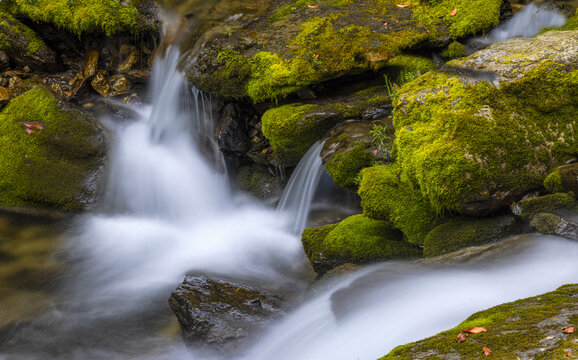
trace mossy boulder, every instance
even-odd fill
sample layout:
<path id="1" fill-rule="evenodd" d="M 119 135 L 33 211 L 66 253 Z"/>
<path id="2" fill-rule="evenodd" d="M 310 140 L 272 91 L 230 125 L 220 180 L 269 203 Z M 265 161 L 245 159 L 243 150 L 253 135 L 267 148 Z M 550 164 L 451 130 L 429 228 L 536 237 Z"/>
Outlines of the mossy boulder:
<path id="1" fill-rule="evenodd" d="M 5 13 L 0 10 L 0 50 L 4 51 L 12 62 L 17 66 L 21 67 L 28 66 L 36 70 L 52 71 L 58 69 L 58 65 L 56 53 L 46 45 L 44 41 L 32 30 L 9 14 Z"/>
<path id="2" fill-rule="evenodd" d="M 428 233 L 424 242 L 424 256 L 429 257 L 436 256 L 452 252 L 461 248 L 472 246 L 481 245 L 497 241 L 521 229 L 521 225 L 513 215 L 504 215 L 493 218 L 483 219 L 479 219 L 463 217 L 453 218 L 442 224 L 437 226 Z"/>
<path id="3" fill-rule="evenodd" d="M 186 71 L 193 83 L 203 90 L 225 96 L 243 97 L 247 96 L 256 101 L 276 99 L 318 83 L 343 76 L 383 68 L 387 62 L 405 50 L 423 45 L 438 46 L 453 40 L 489 30 L 499 22 L 502 0 L 467 0 L 427 2 L 412 0 L 407 8 L 399 8 L 395 0 L 371 0 L 360 2 L 348 1 L 318 0 L 315 7 L 309 7 L 310 2 L 287 0 L 273 3 L 261 18 L 234 22 L 219 31 L 214 31 L 201 51 L 192 51 L 190 56 L 197 58 Z M 455 6 L 461 11 L 455 16 L 450 15 Z"/>
<path id="4" fill-rule="evenodd" d="M 451 62 L 455 72 L 432 71 L 402 87 L 397 97 L 394 118 L 396 133 L 394 152 L 403 177 L 415 187 L 436 213 L 452 211 L 475 216 L 494 214 L 506 208 L 528 191 L 541 188 L 546 175 L 553 169 L 574 157 L 578 146 L 576 131 L 578 120 L 578 66 L 575 55 L 578 51 L 578 31 L 561 31 L 547 33 L 532 39 L 514 39 L 495 44 L 470 56 Z"/>
<path id="5" fill-rule="evenodd" d="M 260 200 L 265 200 L 277 197 L 282 191 L 282 185 L 280 179 L 269 172 L 265 166 L 255 164 L 253 165 L 241 167 L 236 179 L 236 184 L 240 189 L 248 192 Z"/>
<path id="6" fill-rule="evenodd" d="M 436 215 L 418 188 L 414 186 L 412 182 L 405 178 L 398 167 L 394 164 L 388 165 L 377 165 L 363 169 L 361 173 L 361 181 L 358 192 L 360 196 L 364 215 L 370 218 L 386 220 L 404 233 L 408 241 L 417 245 L 422 245 L 426 235 L 432 228 Z"/>
<path id="7" fill-rule="evenodd" d="M 561 166 L 553 170 L 546 178 L 544 182 L 544 187 L 552 193 L 563 192 L 573 192 L 574 196 L 578 198 L 578 162 L 562 166 Z"/>
<path id="8" fill-rule="evenodd" d="M 105 133 L 92 116 L 67 106 L 54 97 L 50 91 L 42 87 L 36 87 L 13 100 L 0 112 L 0 206 L 13 207 L 47 208 L 76 211 L 85 209 L 91 204 L 95 197 L 97 182 L 102 171 L 104 157 L 106 149 Z"/>
<path id="9" fill-rule="evenodd" d="M 269 140 L 278 164 L 284 166 L 292 166 L 297 164 L 301 158 L 314 143 L 319 140 L 332 128 L 346 119 L 362 119 L 366 109 L 373 109 L 388 104 L 389 100 L 384 86 L 379 86 L 368 91 L 360 91 L 350 96 L 336 97 L 327 100 L 311 101 L 307 103 L 295 103 L 272 108 L 266 111 L 262 117 L 262 130 L 265 137 Z"/>
<path id="10" fill-rule="evenodd" d="M 315 228 L 306 229 L 303 233 L 302 240 L 305 252 L 316 272 L 322 274 L 333 268 L 347 263 L 360 264 L 386 260 L 421 256 L 421 249 L 404 241 L 403 235 L 399 230 L 395 229 L 386 221 L 371 219 L 361 214 L 349 217 L 338 223 Z"/>
<path id="11" fill-rule="evenodd" d="M 530 220 L 535 215 L 541 212 L 572 208 L 575 202 L 573 193 L 557 193 L 542 196 L 534 197 L 520 201 L 519 205 L 520 207 L 520 215 L 523 219 Z"/>
<path id="12" fill-rule="evenodd" d="M 564 285 L 555 291 L 537 296 L 500 305 L 474 314 L 456 327 L 426 339 L 397 347 L 379 360 L 408 360 L 413 359 L 445 360 L 478 359 L 485 358 L 483 347 L 488 347 L 492 352 L 491 359 L 565 359 L 567 351 L 573 354 L 578 353 L 578 344 L 576 333 L 564 334 L 563 330 L 569 327 L 575 327 L 578 323 L 578 285 Z M 475 326 L 487 328 L 487 332 L 469 335 L 465 341 L 459 343 L 455 340 L 460 332 Z"/>
<path id="13" fill-rule="evenodd" d="M 560 236 L 572 240 L 578 240 L 578 223 L 557 215 L 548 213 L 539 213 L 532 218 L 530 225 L 542 234 Z"/>
<path id="14" fill-rule="evenodd" d="M 450 44 L 443 50 L 441 54 L 442 56 L 446 61 L 458 58 L 467 56 L 467 50 L 466 46 L 457 41 L 455 41 Z"/>

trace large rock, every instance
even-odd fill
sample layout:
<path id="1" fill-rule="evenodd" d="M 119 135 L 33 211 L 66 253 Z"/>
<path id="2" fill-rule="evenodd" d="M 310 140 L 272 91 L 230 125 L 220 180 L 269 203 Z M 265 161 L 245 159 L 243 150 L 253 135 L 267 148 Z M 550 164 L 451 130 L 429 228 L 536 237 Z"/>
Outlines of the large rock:
<path id="1" fill-rule="evenodd" d="M 397 347 L 379 360 L 413 360 L 417 359 L 444 360 L 478 359 L 485 358 L 483 347 L 487 347 L 491 350 L 493 359 L 564 359 L 574 356 L 578 350 L 575 333 L 564 333 L 565 328 L 576 327 L 576 319 L 578 319 L 578 285 L 565 285 L 552 292 L 514 302 L 503 304 L 474 314 L 454 328 L 423 340 Z M 475 334 L 470 334 L 464 342 L 456 342 L 457 334 L 474 326 L 484 327 L 488 331 Z"/>
<path id="2" fill-rule="evenodd" d="M 514 39 L 495 44 L 468 57 L 451 62 L 447 72 L 431 72 L 402 87 L 397 99 L 394 115 L 396 134 L 397 165 L 401 170 L 402 177 L 415 186 L 436 212 L 454 211 L 477 216 L 497 213 L 506 208 L 528 191 L 541 188 L 545 177 L 552 169 L 575 157 L 578 142 L 576 132 L 578 120 L 578 63 L 575 58 L 578 51 L 578 31 L 554 31 L 529 39 Z"/>
<path id="3" fill-rule="evenodd" d="M 15 64 L 20 67 L 28 66 L 33 69 L 41 71 L 53 71 L 59 69 L 56 53 L 46 45 L 42 39 L 32 30 L 10 15 L 0 12 L 0 50 L 4 51 Z"/>
<path id="4" fill-rule="evenodd" d="M 578 223 L 557 215 L 548 213 L 539 213 L 531 219 L 530 225 L 542 234 L 551 235 L 555 235 L 572 240 L 578 240 Z"/>
<path id="5" fill-rule="evenodd" d="M 255 101 L 274 99 L 296 92 L 323 81 L 382 67 L 403 50 L 427 43 L 435 46 L 486 30 L 499 23 L 501 0 L 417 1 L 406 7 L 398 7 L 396 0 L 340 1 L 320 1 L 312 8 L 306 1 L 261 1 L 264 12 L 260 17 L 243 16 L 231 18 L 220 27 L 211 32 L 212 36 L 201 40 L 207 44 L 201 48 L 198 41 L 191 48 L 190 57 L 195 58 L 187 72 L 192 81 L 203 90 L 225 96 L 249 96 Z M 450 15 L 455 6 L 460 10 L 456 16 Z"/>
<path id="6" fill-rule="evenodd" d="M 54 97 L 50 91 L 39 86 L 13 99 L 0 113 L 0 206 L 16 207 L 49 208 L 65 210 L 83 210 L 90 206 L 95 198 L 98 182 L 103 169 L 103 161 L 107 144 L 104 131 L 93 117 L 76 109 L 70 108 Z"/>
<path id="7" fill-rule="evenodd" d="M 557 168 L 544 180 L 544 185 L 549 191 L 553 193 L 560 192 L 573 192 L 575 197 L 578 199 L 578 161 L 570 164 L 564 165 Z"/>
<path id="8" fill-rule="evenodd" d="M 224 356 L 238 355 L 244 346 L 275 320 L 284 315 L 283 302 L 280 298 L 271 294 L 259 288 L 222 279 L 211 278 L 190 275 L 186 277 L 182 284 L 170 296 L 169 303 L 181 326 L 183 338 L 187 345 L 193 346 L 198 349 L 204 349 L 217 352 Z"/>

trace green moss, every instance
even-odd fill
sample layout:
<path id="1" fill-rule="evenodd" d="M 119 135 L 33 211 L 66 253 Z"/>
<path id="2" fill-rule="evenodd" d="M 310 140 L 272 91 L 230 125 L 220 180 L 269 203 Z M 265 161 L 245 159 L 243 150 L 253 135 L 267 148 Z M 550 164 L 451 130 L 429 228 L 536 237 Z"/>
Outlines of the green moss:
<path id="1" fill-rule="evenodd" d="M 361 144 L 354 147 L 349 151 L 337 154 L 332 160 L 325 163 L 325 167 L 327 171 L 337 185 L 343 188 L 350 189 L 356 189 L 358 185 L 356 179 L 359 173 L 363 168 L 371 166 L 374 162 L 374 159 L 366 149 L 364 145 Z"/>
<path id="2" fill-rule="evenodd" d="M 552 193 L 563 192 L 573 192 L 576 199 L 578 199 L 578 163 L 574 163 L 562 166 L 561 166 L 553 170 L 546 178 L 544 182 L 544 186 L 548 191 Z"/>
<path id="3" fill-rule="evenodd" d="M 101 134 L 96 129 L 92 118 L 76 110 L 61 108 L 57 99 L 47 90 L 41 87 L 37 87 L 10 101 L 0 114 L 0 202 L 1 206 L 34 207 L 49 207 L 67 210 L 82 210 L 86 204 L 84 202 L 91 194 L 87 193 L 87 180 L 99 166 L 104 149 Z M 28 122 L 37 122 L 43 127 L 30 134 L 25 131 Z"/>
<path id="4" fill-rule="evenodd" d="M 444 49 L 441 55 L 446 61 L 458 58 L 467 56 L 467 51 L 466 46 L 457 41 L 454 41 Z"/>
<path id="5" fill-rule="evenodd" d="M 496 241 L 509 234 L 516 224 L 514 217 L 509 215 L 486 219 L 460 218 L 452 218 L 447 222 L 436 227 L 427 234 L 424 243 L 424 255 L 427 257 L 435 256 L 451 252 L 465 247 L 485 244 Z"/>
<path id="6" fill-rule="evenodd" d="M 421 195 L 420 190 L 416 188 L 401 175 L 399 167 L 393 165 L 375 166 L 363 169 L 361 175 L 361 181 L 358 192 L 360 196 L 364 215 L 371 218 L 387 220 L 406 235 L 408 241 L 421 246 L 432 225 L 435 215 L 429 205 Z"/>
<path id="7" fill-rule="evenodd" d="M 434 61 L 430 59 L 412 55 L 399 55 L 388 61 L 386 69 L 387 74 L 399 84 L 404 84 L 408 82 L 408 80 L 412 80 L 428 72 L 436 69 L 437 67 Z"/>
<path id="8" fill-rule="evenodd" d="M 578 145 L 575 131 L 577 124 L 576 110 L 578 106 L 578 70 L 568 70 L 565 66 L 544 60 L 517 82 L 502 83 L 499 89 L 486 82 L 480 82 L 470 85 L 463 83 L 456 77 L 437 72 L 431 72 L 401 88 L 394 113 L 394 123 L 396 130 L 394 149 L 400 167 L 412 183 L 416 184 L 436 212 L 462 209 L 465 203 L 488 200 L 493 192 L 505 190 L 520 193 L 540 188 L 548 171 L 573 156 Z"/>
<path id="9" fill-rule="evenodd" d="M 269 21 L 273 22 L 277 21 L 286 16 L 290 14 L 296 10 L 300 7 L 303 7 L 308 5 L 312 5 L 318 2 L 314 0 L 293 0 L 291 4 L 285 6 L 278 9 L 275 14 L 269 17 Z"/>
<path id="10" fill-rule="evenodd" d="M 560 172 L 556 169 L 548 175 L 544 181 L 544 187 L 549 191 L 552 193 L 563 192 L 564 190 L 562 185 L 562 181 Z"/>
<path id="11" fill-rule="evenodd" d="M 574 195 L 571 191 L 570 193 L 557 193 L 528 199 L 520 201 L 521 213 L 521 217 L 525 219 L 530 219 L 538 213 L 548 211 L 571 208 L 574 204 Z"/>
<path id="12" fill-rule="evenodd" d="M 10 15 L 0 11 L 0 38 L 0 50 L 6 51 L 13 50 L 17 51 L 21 56 L 29 56 L 35 54 L 40 49 L 46 46 L 42 39 L 37 36 L 36 33 Z M 16 42 L 15 43 L 13 36 L 23 40 Z"/>
<path id="13" fill-rule="evenodd" d="M 430 360 L 454 358 L 467 359 L 476 359 L 485 358 L 481 347 L 486 346 L 492 350 L 492 359 L 502 359 L 507 360 L 519 358 L 550 359 L 564 359 L 566 351 L 578 352 L 578 345 L 576 334 L 561 334 L 562 330 L 570 326 L 576 326 L 575 320 L 578 303 L 578 285 L 565 285 L 553 292 L 500 305 L 474 314 L 454 328 L 423 340 L 397 347 L 379 360 L 407 360 L 426 357 Z M 455 341 L 458 333 L 475 326 L 485 327 L 489 331 L 476 334 L 470 334 L 466 341 L 459 343 Z"/>
<path id="14" fill-rule="evenodd" d="M 37 0 L 33 1 L 27 0 L 13 0 L 9 10 L 14 14 L 25 16 L 34 21 L 50 23 L 60 28 L 66 29 L 78 35 L 96 31 L 103 31 L 109 36 L 122 31 L 130 31 L 135 33 L 143 30 L 142 26 L 144 22 L 140 21 L 141 15 L 137 9 L 138 1 L 131 1 L 131 5 L 124 7 L 119 0 Z"/>
<path id="15" fill-rule="evenodd" d="M 560 216 L 554 214 L 546 213 L 538 213 L 531 219 L 530 226 L 534 228 L 539 232 L 543 234 L 550 235 L 555 234 L 557 226 L 560 222 L 562 220 Z"/>

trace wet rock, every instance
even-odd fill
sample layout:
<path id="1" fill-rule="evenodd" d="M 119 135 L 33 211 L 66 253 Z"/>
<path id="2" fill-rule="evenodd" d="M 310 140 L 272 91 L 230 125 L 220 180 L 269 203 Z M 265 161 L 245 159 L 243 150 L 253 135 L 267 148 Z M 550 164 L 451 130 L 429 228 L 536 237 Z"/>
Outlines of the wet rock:
<path id="1" fill-rule="evenodd" d="M 9 67 L 9 58 L 6 52 L 0 50 L 0 70 L 3 70 Z"/>
<path id="2" fill-rule="evenodd" d="M 89 86 L 85 79 L 82 72 L 79 72 L 74 75 L 70 73 L 64 73 L 55 75 L 51 75 L 44 78 L 43 83 L 49 86 L 51 90 L 63 98 L 69 99 L 78 98 L 87 94 L 89 90 Z"/>
<path id="3" fill-rule="evenodd" d="M 575 202 L 574 196 L 570 193 L 557 193 L 541 196 L 537 196 L 522 200 L 519 204 L 520 208 L 520 215 L 523 219 L 530 220 L 535 215 L 541 212 L 559 210 L 572 208 Z"/>
<path id="4" fill-rule="evenodd" d="M 222 279 L 200 276 L 188 275 L 180 286 L 170 296 L 169 303 L 181 326 L 183 338 L 187 345 L 228 356 L 237 355 L 248 342 L 253 339 L 269 325 L 274 321 L 285 314 L 282 309 L 284 304 L 281 299 L 261 289 L 248 285 Z"/>
<path id="5" fill-rule="evenodd" d="M 141 62 L 141 56 L 139 50 L 133 45 L 123 44 L 120 49 L 120 56 L 124 58 L 124 59 L 121 63 L 118 68 L 118 72 L 124 73 L 129 71 L 133 69 L 133 67 Z"/>
<path id="6" fill-rule="evenodd" d="M 7 104 L 10 99 L 10 95 L 7 89 L 3 87 L 0 86 L 0 108 L 6 104 Z"/>
<path id="7" fill-rule="evenodd" d="M 134 69 L 136 70 L 131 70 L 129 71 L 125 74 L 129 80 L 130 80 L 134 83 L 147 83 L 150 77 L 150 70 L 148 69 Z"/>
<path id="8" fill-rule="evenodd" d="M 112 85 L 112 90 L 110 93 L 111 96 L 116 96 L 121 95 L 128 94 L 132 88 L 132 83 L 128 80 L 126 76 L 122 75 L 115 75 L 110 78 L 110 82 Z"/>
<path id="9" fill-rule="evenodd" d="M 551 235 L 555 235 L 572 240 L 578 240 L 578 223 L 554 214 L 546 213 L 539 213 L 533 217 L 533 218 L 529 224 L 542 234 Z"/>
<path id="10" fill-rule="evenodd" d="M 249 150 L 250 144 L 250 140 L 247 134 L 246 128 L 247 129 L 251 114 L 243 111 L 238 104 L 229 103 L 223 109 L 215 131 L 217 142 L 220 149 L 224 156 L 241 157 Z"/>
<path id="11" fill-rule="evenodd" d="M 262 200 L 271 199 L 277 197 L 281 194 L 283 188 L 282 183 L 279 177 L 273 175 L 266 166 L 255 164 L 254 165 L 241 167 L 236 182 L 239 189 L 249 192 L 257 198 Z"/>
<path id="12" fill-rule="evenodd" d="M 54 71 L 59 69 L 56 53 L 46 45 L 42 39 L 32 30 L 12 16 L 5 13 L 0 13 L 0 32 L 2 35 L 2 42 L 0 42 L 0 50 L 4 51 L 13 62 L 17 66 L 23 67 L 28 66 L 38 71 Z"/>
<path id="13" fill-rule="evenodd" d="M 98 93 L 104 97 L 108 97 L 110 95 L 111 91 L 111 87 L 106 75 L 105 71 L 101 70 L 102 71 L 98 71 L 90 83 L 93 89 L 98 92 Z"/>
<path id="14" fill-rule="evenodd" d="M 89 79 L 96 75 L 98 67 L 99 57 L 100 55 L 97 49 L 92 49 L 87 52 L 85 59 L 84 76 L 87 79 Z"/>

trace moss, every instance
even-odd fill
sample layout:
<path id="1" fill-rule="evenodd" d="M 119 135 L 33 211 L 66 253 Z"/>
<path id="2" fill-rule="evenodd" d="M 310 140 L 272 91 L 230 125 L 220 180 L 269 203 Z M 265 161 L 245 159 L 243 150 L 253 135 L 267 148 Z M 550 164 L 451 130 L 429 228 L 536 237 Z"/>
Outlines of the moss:
<path id="1" fill-rule="evenodd" d="M 288 5 L 282 7 L 277 10 L 274 15 L 269 17 L 269 21 L 273 22 L 277 21 L 286 16 L 290 14 L 294 11 L 301 7 L 318 3 L 314 0 L 294 0 Z"/>
<path id="2" fill-rule="evenodd" d="M 404 241 L 402 233 L 395 229 L 386 221 L 371 219 L 363 215 L 354 215 L 336 224 L 306 230 L 303 234 L 303 242 L 306 253 L 317 272 L 324 272 L 331 268 L 347 263 L 359 264 L 390 259 L 395 259 L 421 256 L 421 249 Z"/>
<path id="3" fill-rule="evenodd" d="M 540 188 L 548 171 L 572 157 L 578 145 L 575 131 L 577 124 L 576 110 L 578 106 L 578 70 L 570 70 L 563 65 L 544 60 L 518 81 L 502 84 L 499 88 L 482 81 L 471 84 L 464 83 L 454 76 L 438 72 L 431 72 L 404 86 L 400 91 L 394 112 L 394 125 L 396 129 L 394 148 L 398 164 L 411 182 L 417 186 L 435 211 L 439 213 L 450 210 L 460 211 L 467 202 L 488 201 L 493 193 L 505 191 L 521 194 L 527 191 Z"/>
<path id="4" fill-rule="evenodd" d="M 37 0 L 33 1 L 27 0 L 12 0 L 10 10 L 13 14 L 25 16 L 34 21 L 39 22 L 51 23 L 60 28 L 68 30 L 78 35 L 96 31 L 103 31 L 109 36 L 122 31 L 130 31 L 134 33 L 141 31 L 144 22 L 140 21 L 142 16 L 137 9 L 138 1 L 132 0 L 128 6 L 123 6 L 119 0 Z"/>
<path id="5" fill-rule="evenodd" d="M 99 166 L 104 150 L 102 135 L 96 128 L 92 118 L 76 110 L 61 108 L 58 100 L 47 90 L 41 87 L 37 87 L 10 101 L 0 114 L 0 205 L 5 206 L 28 207 L 48 207 L 66 210 L 80 210 L 85 207 L 87 198 L 91 195 L 87 189 L 87 179 Z M 26 124 L 32 122 L 39 123 L 43 129 L 37 129 L 32 133 L 27 133 Z"/>
<path id="6" fill-rule="evenodd" d="M 521 217 L 525 219 L 531 219 L 535 215 L 540 212 L 571 208 L 574 204 L 575 201 L 573 193 L 557 193 L 528 199 L 520 201 Z"/>
<path id="7" fill-rule="evenodd" d="M 539 232 L 543 234 L 550 235 L 555 234 L 557 227 L 561 220 L 561 219 L 558 215 L 547 213 L 538 213 L 531 219 L 530 225 L 534 228 Z"/>
<path id="8" fill-rule="evenodd" d="M 465 247 L 485 244 L 496 241 L 505 236 L 510 234 L 512 229 L 517 225 L 514 217 L 509 215 L 505 215 L 494 218 L 484 219 L 467 218 L 465 217 L 452 218 L 447 222 L 436 227 L 427 234 L 424 243 L 424 255 L 427 257 L 435 256 L 451 252 Z"/>
<path id="9" fill-rule="evenodd" d="M 279 179 L 268 172 L 267 167 L 256 165 L 252 165 L 250 166 L 245 166 L 240 169 L 236 182 L 240 189 L 250 193 L 259 199 L 268 199 L 280 194 L 281 186 Z"/>
<path id="10" fill-rule="evenodd" d="M 474 314 L 454 328 L 423 340 L 397 347 L 379 360 L 407 360 L 426 357 L 430 360 L 455 358 L 464 359 L 477 359 L 485 357 L 481 347 L 486 346 L 492 350 L 492 358 L 508 360 L 519 358 L 550 359 L 564 359 L 566 351 L 578 352 L 578 344 L 575 334 L 562 334 L 562 330 L 570 326 L 576 326 L 575 320 L 578 312 L 578 285 L 565 285 L 552 292 L 500 305 Z M 457 343 L 455 338 L 461 332 L 474 326 L 486 327 L 488 331 L 477 334 L 470 334 L 465 342 Z"/>
<path id="11" fill-rule="evenodd" d="M 444 49 L 441 55 L 446 61 L 458 58 L 468 56 L 466 46 L 457 41 L 454 41 Z"/>
<path id="12" fill-rule="evenodd" d="M 374 159 L 366 149 L 364 145 L 360 144 L 346 152 L 337 154 L 332 160 L 325 163 L 325 167 L 327 171 L 337 185 L 343 188 L 350 189 L 356 189 L 358 184 L 356 179 L 359 173 L 363 168 L 371 166 L 374 162 Z"/>
<path id="13" fill-rule="evenodd" d="M 544 182 L 544 187 L 552 193 L 563 192 L 573 192 L 576 199 L 578 199 L 578 163 L 575 163 L 561 166 L 553 170 L 546 178 Z"/>
<path id="14" fill-rule="evenodd" d="M 36 33 L 10 15 L 0 11 L 0 37 L 0 50 L 7 51 L 11 49 L 16 51 L 23 56 L 29 56 L 35 54 L 40 49 L 46 46 L 42 39 L 37 36 Z M 16 36 L 20 41 L 14 42 Z"/>
<path id="15" fill-rule="evenodd" d="M 563 192 L 564 191 L 562 183 L 561 175 L 558 169 L 556 169 L 548 175 L 544 181 L 544 186 L 549 192 L 554 193 Z"/>
<path id="16" fill-rule="evenodd" d="M 361 173 L 361 181 L 358 192 L 360 196 L 364 215 L 371 218 L 387 220 L 406 235 L 408 241 L 421 246 L 435 219 L 435 214 L 422 196 L 420 190 L 407 181 L 395 164 L 383 166 L 379 165 L 363 169 Z"/>
<path id="17" fill-rule="evenodd" d="M 404 84 L 408 82 L 408 80 L 412 80 L 428 72 L 436 69 L 437 67 L 434 61 L 430 59 L 412 55 L 399 55 L 388 61 L 386 67 L 386 72 L 397 84 Z"/>

